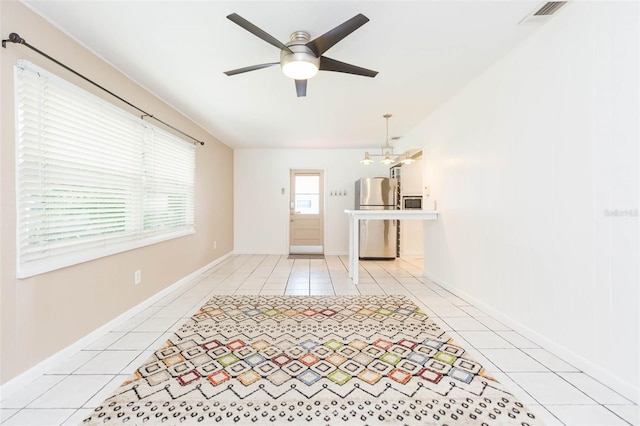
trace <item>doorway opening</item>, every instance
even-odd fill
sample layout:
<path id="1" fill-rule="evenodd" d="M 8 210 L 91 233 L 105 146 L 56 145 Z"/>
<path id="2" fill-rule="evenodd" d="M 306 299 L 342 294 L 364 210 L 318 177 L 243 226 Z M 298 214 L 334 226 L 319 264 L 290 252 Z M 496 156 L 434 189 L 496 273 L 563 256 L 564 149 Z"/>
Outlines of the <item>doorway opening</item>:
<path id="1" fill-rule="evenodd" d="M 323 170 L 290 170 L 290 243 L 289 254 L 324 254 L 324 244 L 323 240 L 324 232 L 324 197 Z"/>

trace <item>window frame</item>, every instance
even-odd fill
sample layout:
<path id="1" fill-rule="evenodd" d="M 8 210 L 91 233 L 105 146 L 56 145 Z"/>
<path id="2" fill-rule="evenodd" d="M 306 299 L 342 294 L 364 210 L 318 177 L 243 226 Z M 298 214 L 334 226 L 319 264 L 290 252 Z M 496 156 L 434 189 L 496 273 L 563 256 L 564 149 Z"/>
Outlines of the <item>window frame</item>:
<path id="1" fill-rule="evenodd" d="M 16 247 L 16 276 L 21 279 L 181 237 L 195 233 L 195 170 L 196 166 L 195 145 L 182 139 L 55 75 L 25 60 L 18 60 L 14 67 L 15 137 Z M 38 208 L 45 211 L 45 204 L 27 203 L 28 197 L 34 195 L 32 189 L 22 191 L 26 173 L 41 168 L 46 170 L 45 162 L 29 167 L 22 165 L 24 151 L 30 149 L 34 142 L 29 142 L 29 131 L 36 132 L 39 147 L 43 138 L 43 125 L 39 122 L 25 131 L 20 127 L 25 114 L 23 105 L 27 96 L 19 92 L 21 85 L 21 72 L 32 72 L 37 74 L 38 82 L 44 78 L 58 89 L 68 90 L 66 102 L 73 96 L 80 96 L 90 104 L 108 110 L 110 119 L 121 116 L 122 122 L 112 121 L 113 126 L 140 126 L 122 138 L 108 143 L 123 147 L 123 151 L 134 150 L 135 154 L 130 157 L 133 164 L 130 168 L 140 166 L 139 176 L 126 176 L 123 184 L 116 179 L 107 183 L 99 182 L 93 189 L 103 185 L 115 187 L 114 193 L 121 191 L 130 204 L 123 202 L 122 224 L 124 231 L 116 233 L 112 231 L 99 232 L 93 239 L 83 234 L 84 229 L 67 240 L 54 241 L 50 229 L 46 231 L 43 244 L 36 237 L 34 247 L 39 244 L 56 246 L 49 253 L 38 258 L 28 257 L 25 235 L 43 234 L 34 230 L 44 219 L 33 219 Z M 182 219 L 163 219 L 162 202 L 169 204 L 172 196 L 176 199 L 183 197 L 177 208 L 173 204 L 175 217 L 182 214 Z M 151 229 L 145 229 L 145 203 L 152 205 L 155 200 L 155 206 L 153 211 L 160 219 L 154 219 L 154 224 L 161 224 Z M 163 147 L 168 150 L 174 149 L 184 156 L 175 162 L 177 171 L 167 168 L 168 160 L 173 167 L 174 156 L 163 155 L 161 151 Z M 49 188 L 58 188 L 62 185 L 58 180 L 52 184 L 46 183 L 40 173 L 36 185 Z M 156 187 L 156 199 L 150 203 L 145 195 L 150 193 L 150 181 Z M 140 134 L 139 147 L 130 147 L 130 139 Z M 56 139 L 51 145 L 63 150 L 71 149 Z M 61 214 L 54 211 L 52 215 L 58 220 L 71 218 L 66 213 Z M 99 157 L 89 154 L 82 159 L 98 163 Z M 94 186 L 79 179 L 81 175 L 74 176 L 79 185 Z M 39 111 L 44 109 L 41 98 L 39 103 L 34 103 Z M 48 249 L 36 249 L 31 253 L 46 253 Z M 91 226 L 88 218 L 79 226 Z M 64 251 L 60 246 L 71 247 L 69 252 Z M 89 197 L 96 197 L 97 192 L 89 192 Z M 88 211 L 80 216 L 91 216 Z M 59 160 L 46 158 L 53 163 Z M 97 123 L 89 122 L 88 128 Z M 101 206 L 97 210 L 105 214 Z M 111 174 L 116 169 L 107 169 Z M 72 194 L 67 199 L 75 200 Z M 34 91 L 47 89 L 32 88 Z M 40 215 L 48 217 L 46 212 Z M 93 135 L 89 132 L 83 136 Z"/>

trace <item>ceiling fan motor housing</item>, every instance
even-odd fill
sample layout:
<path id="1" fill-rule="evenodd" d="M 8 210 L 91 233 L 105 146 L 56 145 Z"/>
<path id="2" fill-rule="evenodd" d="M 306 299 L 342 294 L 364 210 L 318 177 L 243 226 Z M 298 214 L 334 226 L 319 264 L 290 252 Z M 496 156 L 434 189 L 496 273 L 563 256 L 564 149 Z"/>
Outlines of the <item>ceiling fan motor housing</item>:
<path id="1" fill-rule="evenodd" d="M 281 57 L 280 62 L 283 72 L 289 77 L 297 79 L 307 79 L 313 77 L 317 72 L 320 66 L 320 58 L 316 57 L 310 48 L 306 46 L 310 39 L 310 35 L 303 31 L 296 31 L 291 36 L 291 41 L 286 44 L 290 51 L 285 50 L 281 50 Z"/>

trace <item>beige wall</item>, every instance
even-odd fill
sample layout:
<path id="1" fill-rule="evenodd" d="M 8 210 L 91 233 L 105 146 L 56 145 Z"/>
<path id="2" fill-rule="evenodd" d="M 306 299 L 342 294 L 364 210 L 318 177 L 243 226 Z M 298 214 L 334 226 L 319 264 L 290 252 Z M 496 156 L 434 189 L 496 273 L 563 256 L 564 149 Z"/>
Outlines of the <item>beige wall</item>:
<path id="1" fill-rule="evenodd" d="M 198 146 L 196 152 L 196 233 L 191 235 L 21 280 L 16 280 L 15 227 L 15 157 L 13 67 L 17 59 L 26 59 L 126 109 L 126 106 L 25 47 L 9 43 L 6 49 L 0 49 L 0 236 L 0 275 L 1 279 L 0 308 L 1 322 L 0 383 L 4 383 L 62 349 L 183 277 L 233 250 L 233 151 L 195 124 L 127 78 L 18 2 L 2 0 L 0 4 L 0 36 L 6 39 L 11 31 L 20 34 L 26 41 L 144 109 L 205 142 L 205 146 Z M 133 276 L 136 269 L 142 270 L 143 283 L 134 287 Z M 213 249 L 213 240 L 217 241 L 217 250 Z"/>

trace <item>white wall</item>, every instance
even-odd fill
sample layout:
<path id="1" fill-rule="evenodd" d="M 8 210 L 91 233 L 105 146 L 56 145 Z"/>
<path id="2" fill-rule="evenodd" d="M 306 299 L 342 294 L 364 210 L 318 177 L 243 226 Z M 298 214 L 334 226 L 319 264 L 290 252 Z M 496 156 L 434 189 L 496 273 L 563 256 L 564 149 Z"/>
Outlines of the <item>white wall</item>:
<path id="1" fill-rule="evenodd" d="M 451 99 L 405 138 L 405 142 L 424 141 L 425 184 L 431 187 L 431 200 L 437 200 L 442 218 L 425 232 L 424 272 L 516 326 L 526 334 L 638 401 L 639 273 L 639 133 L 638 2 L 571 2 L 555 17 Z M 617 209 L 628 216 L 610 215 Z"/>
<path id="2" fill-rule="evenodd" d="M 276 254 L 287 254 L 289 247 L 289 201 L 290 169 L 307 169 L 324 170 L 325 188 L 325 254 L 348 254 L 348 217 L 343 210 L 354 208 L 354 193 L 355 181 L 362 177 L 389 176 L 389 167 L 376 163 L 368 166 L 360 165 L 365 150 L 343 149 L 236 149 L 234 153 L 234 252 L 239 253 Z M 347 191 L 347 196 L 330 196 L 330 191 Z"/>

